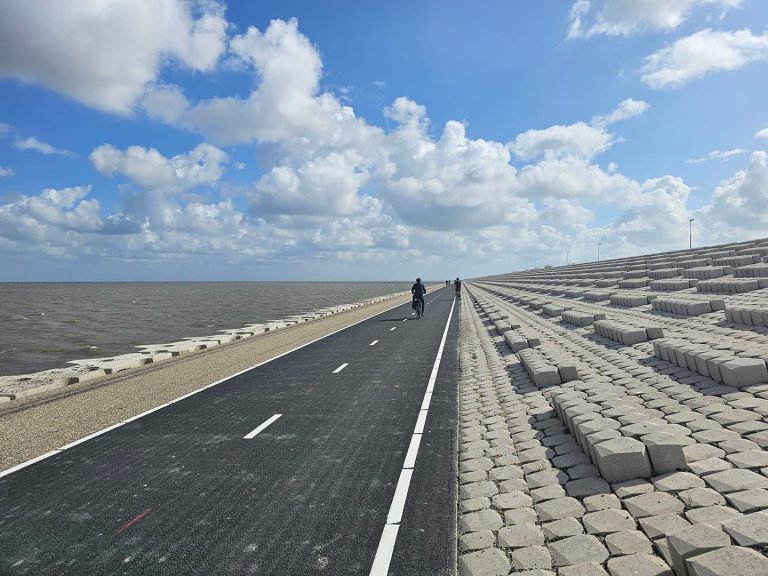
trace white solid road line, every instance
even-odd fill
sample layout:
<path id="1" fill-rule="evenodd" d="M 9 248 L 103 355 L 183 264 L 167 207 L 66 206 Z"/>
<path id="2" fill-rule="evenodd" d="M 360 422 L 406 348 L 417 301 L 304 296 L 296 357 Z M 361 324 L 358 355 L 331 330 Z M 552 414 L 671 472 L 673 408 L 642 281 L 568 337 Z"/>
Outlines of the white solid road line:
<path id="1" fill-rule="evenodd" d="M 376 340 L 372 341 L 369 345 L 369 346 L 373 346 L 377 344 L 379 341 L 380 340 Z"/>
<path id="2" fill-rule="evenodd" d="M 251 439 L 253 438 L 282 416 L 282 414 L 275 414 L 244 437 L 244 439 Z"/>
<path id="3" fill-rule="evenodd" d="M 455 299 L 452 304 L 432 371 L 420 410 L 417 421 L 390 507 L 387 518 L 369 576 L 387 576 L 397 537 L 411 479 L 413 473 L 424 426 L 446 340 L 455 304 Z"/>
<path id="4" fill-rule="evenodd" d="M 341 365 L 332 372 L 334 374 L 336 374 L 340 372 L 350 364 L 348 363 L 344 363 Z"/>

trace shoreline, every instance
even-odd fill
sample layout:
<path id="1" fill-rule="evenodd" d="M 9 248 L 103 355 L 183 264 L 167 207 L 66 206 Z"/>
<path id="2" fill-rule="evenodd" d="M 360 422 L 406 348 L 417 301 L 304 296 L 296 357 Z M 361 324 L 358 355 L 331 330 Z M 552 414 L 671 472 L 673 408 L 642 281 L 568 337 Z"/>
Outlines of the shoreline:
<path id="1" fill-rule="evenodd" d="M 371 305 L 404 295 L 406 292 L 397 292 L 350 303 L 329 306 L 311 311 L 265 322 L 245 324 L 238 328 L 219 329 L 214 335 L 185 337 L 178 341 L 161 344 L 144 344 L 133 347 L 138 351 L 98 358 L 73 359 L 66 362 L 69 366 L 22 374 L 4 375 L 0 376 L 0 404 L 43 393 L 75 384 L 81 384 L 121 373 L 127 370 L 132 371 L 147 365 L 154 364 L 210 349 L 244 339 L 259 336 L 295 325 Z"/>
<path id="2" fill-rule="evenodd" d="M 241 372 L 407 302 L 410 294 L 399 293 L 381 298 L 376 302 L 358 306 L 248 338 L 237 339 L 225 344 L 92 379 L 74 384 L 54 386 L 0 405 L 0 444 L 5 448 L 0 455 L 0 471 L 9 469 L 61 448 L 121 423 L 231 377 Z"/>

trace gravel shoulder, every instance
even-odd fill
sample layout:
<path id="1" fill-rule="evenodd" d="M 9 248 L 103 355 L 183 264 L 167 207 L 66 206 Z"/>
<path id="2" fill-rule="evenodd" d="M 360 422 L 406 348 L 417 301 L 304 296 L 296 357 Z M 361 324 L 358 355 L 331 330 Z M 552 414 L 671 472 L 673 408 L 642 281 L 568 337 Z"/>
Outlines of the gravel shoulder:
<path id="1" fill-rule="evenodd" d="M 76 384 L 0 405 L 0 472 L 108 427 L 268 360 L 409 301 L 408 296 L 365 306 L 247 339 L 239 340 L 222 346 L 148 365 L 144 367 L 81 384 Z"/>

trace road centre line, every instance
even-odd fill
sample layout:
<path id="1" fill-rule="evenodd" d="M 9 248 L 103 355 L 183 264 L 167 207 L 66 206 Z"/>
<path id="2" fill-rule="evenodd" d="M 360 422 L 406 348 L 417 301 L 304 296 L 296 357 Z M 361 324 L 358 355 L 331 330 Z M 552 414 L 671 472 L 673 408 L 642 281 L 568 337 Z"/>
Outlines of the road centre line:
<path id="1" fill-rule="evenodd" d="M 411 479 L 414 469 L 423 430 L 437 375 L 455 305 L 455 299 L 452 304 L 429 381 L 429 390 L 425 392 L 419 415 L 393 498 L 382 534 L 376 552 L 369 576 L 387 576 L 399 529 Z"/>
<path id="2" fill-rule="evenodd" d="M 377 344 L 379 341 L 380 340 L 376 340 L 372 341 L 369 345 L 369 346 L 373 346 Z"/>
<path id="3" fill-rule="evenodd" d="M 282 416 L 282 414 L 275 414 L 244 437 L 244 439 L 251 439 L 253 438 Z"/>
<path id="4" fill-rule="evenodd" d="M 340 372 L 350 364 L 348 363 L 344 363 L 341 365 L 332 372 L 334 374 L 336 374 Z"/>
<path id="5" fill-rule="evenodd" d="M 232 379 L 245 373 L 274 361 L 331 336 L 383 314 L 401 306 L 403 304 L 395 304 L 391 307 L 371 316 L 358 321 L 282 353 L 240 371 L 176 398 L 160 406 L 155 407 L 137 415 L 97 431 L 87 436 L 41 455 L 33 458 L 0 472 L 0 478 L 4 477 L 38 462 L 60 453 L 70 448 L 122 426 L 128 423 L 185 399 L 217 385 Z"/>

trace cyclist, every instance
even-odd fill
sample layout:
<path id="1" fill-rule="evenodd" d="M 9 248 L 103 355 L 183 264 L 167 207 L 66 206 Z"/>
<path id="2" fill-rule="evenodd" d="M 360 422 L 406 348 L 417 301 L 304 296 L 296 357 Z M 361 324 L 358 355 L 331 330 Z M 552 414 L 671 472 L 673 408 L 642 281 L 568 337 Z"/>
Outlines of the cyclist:
<path id="1" fill-rule="evenodd" d="M 456 298 L 460 298 L 461 290 L 461 282 L 458 276 L 454 282 L 454 286 L 455 290 Z"/>
<path id="2" fill-rule="evenodd" d="M 418 300 L 421 304 L 422 316 L 424 315 L 425 307 L 425 303 L 424 296 L 426 293 L 426 287 L 422 283 L 420 278 L 417 278 L 415 283 L 413 285 L 411 290 L 414 300 Z"/>

